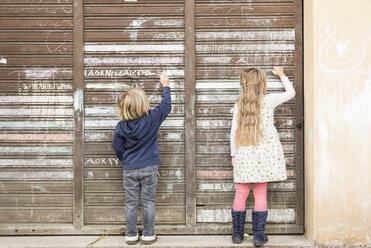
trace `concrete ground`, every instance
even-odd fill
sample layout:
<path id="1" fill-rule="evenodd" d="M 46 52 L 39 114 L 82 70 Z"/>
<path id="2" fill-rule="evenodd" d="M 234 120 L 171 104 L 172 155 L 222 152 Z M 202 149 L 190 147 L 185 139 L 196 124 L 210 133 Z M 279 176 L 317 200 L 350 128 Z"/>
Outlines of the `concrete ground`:
<path id="1" fill-rule="evenodd" d="M 117 248 L 128 247 L 135 248 L 139 247 L 170 248 L 170 247 L 179 248 L 199 247 L 202 248 L 221 247 L 225 248 L 234 247 L 253 247 L 252 242 L 252 236 L 246 237 L 241 245 L 234 245 L 232 244 L 230 235 L 227 236 L 223 235 L 202 235 L 169 236 L 161 235 L 156 242 L 149 246 L 144 245 L 139 242 L 135 245 L 127 246 L 124 241 L 124 236 L 108 236 L 89 247 L 104 248 Z M 3 248 L 82 248 L 87 247 L 88 244 L 96 240 L 100 236 L 8 236 L 6 237 L 0 237 L 0 247 Z M 314 247 L 313 243 L 305 239 L 304 236 L 273 235 L 269 235 L 269 242 L 264 247 L 268 248 L 272 247 L 276 248 L 280 247 Z"/>
<path id="2" fill-rule="evenodd" d="M 104 248 L 121 248 L 125 247 L 136 248 L 142 247 L 165 248 L 188 248 L 192 247 L 199 248 L 216 248 L 253 247 L 252 240 L 252 236 L 246 237 L 240 246 L 232 244 L 230 235 L 177 235 L 171 236 L 164 235 L 158 236 L 158 241 L 149 246 L 141 244 L 140 241 L 135 245 L 127 246 L 124 241 L 124 236 L 119 236 L 115 235 L 106 237 L 94 244 L 94 246 L 87 246 L 92 242 L 93 242 L 101 236 L 0 236 L 0 248 L 83 248 L 87 247 Z M 327 244 L 317 245 L 310 241 L 306 240 L 304 236 L 300 235 L 269 235 L 269 242 L 263 247 L 268 248 L 285 248 L 289 247 L 296 248 L 308 248 L 312 247 L 331 248 L 350 248 L 371 247 L 370 245 L 354 244 L 355 245 L 333 244 Z"/>

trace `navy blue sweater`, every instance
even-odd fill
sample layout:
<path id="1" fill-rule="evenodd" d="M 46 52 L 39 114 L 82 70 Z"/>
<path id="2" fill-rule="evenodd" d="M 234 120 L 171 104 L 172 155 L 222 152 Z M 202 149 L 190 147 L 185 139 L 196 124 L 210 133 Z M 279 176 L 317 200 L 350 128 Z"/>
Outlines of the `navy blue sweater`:
<path id="1" fill-rule="evenodd" d="M 113 138 L 112 146 L 116 153 L 117 158 L 122 161 L 124 170 L 131 170 L 153 165 L 161 162 L 159 151 L 157 133 L 160 126 L 171 111 L 171 102 L 170 87 L 163 87 L 162 101 L 157 107 L 152 110 L 150 110 L 148 114 L 136 119 L 128 121 L 120 121 L 116 126 Z"/>

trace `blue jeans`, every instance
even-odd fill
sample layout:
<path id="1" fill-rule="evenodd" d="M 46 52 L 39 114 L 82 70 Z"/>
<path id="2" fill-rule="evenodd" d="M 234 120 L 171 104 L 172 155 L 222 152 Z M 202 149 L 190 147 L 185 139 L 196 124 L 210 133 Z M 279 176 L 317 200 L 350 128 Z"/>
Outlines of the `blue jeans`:
<path id="1" fill-rule="evenodd" d="M 153 236 L 155 233 L 155 204 L 156 188 L 158 181 L 158 165 L 156 165 L 144 167 L 144 168 L 129 170 L 124 170 L 124 186 L 126 193 L 125 218 L 126 220 L 126 236 L 136 236 L 137 232 L 137 216 L 138 212 L 137 208 L 139 201 L 139 194 L 141 193 L 142 212 L 143 220 L 143 224 L 144 228 L 143 233 L 144 236 Z"/>

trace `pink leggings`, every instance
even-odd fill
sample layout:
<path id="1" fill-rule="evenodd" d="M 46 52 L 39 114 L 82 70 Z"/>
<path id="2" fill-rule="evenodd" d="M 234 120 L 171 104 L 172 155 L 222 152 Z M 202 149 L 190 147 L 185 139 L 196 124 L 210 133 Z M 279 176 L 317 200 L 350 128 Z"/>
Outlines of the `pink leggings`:
<path id="1" fill-rule="evenodd" d="M 267 201 L 266 197 L 267 187 L 267 182 L 263 183 L 254 183 L 253 186 L 253 193 L 255 201 L 254 208 L 255 211 L 266 211 L 267 209 Z M 245 211 L 246 201 L 250 191 L 250 184 L 248 183 L 237 183 L 237 187 L 234 200 L 233 210 L 236 211 Z"/>

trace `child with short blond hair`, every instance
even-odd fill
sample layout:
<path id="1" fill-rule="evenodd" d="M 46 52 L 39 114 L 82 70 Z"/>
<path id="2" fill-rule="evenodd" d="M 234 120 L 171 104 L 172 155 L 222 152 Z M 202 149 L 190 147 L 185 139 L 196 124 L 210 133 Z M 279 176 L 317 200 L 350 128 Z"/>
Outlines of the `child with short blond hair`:
<path id="1" fill-rule="evenodd" d="M 131 89 L 125 93 L 119 95 L 117 107 L 117 114 L 121 121 L 116 125 L 113 138 L 112 145 L 118 159 L 123 162 L 124 178 L 124 186 L 126 193 L 125 215 L 126 225 L 125 239 L 128 244 L 134 244 L 138 241 L 139 237 L 137 226 L 137 220 L 139 197 L 141 194 L 143 223 L 144 228 L 142 238 L 143 244 L 148 244 L 152 243 L 156 240 L 155 227 L 155 202 L 156 188 L 158 180 L 158 165 L 161 161 L 159 151 L 157 133 L 160 126 L 171 111 L 171 98 L 169 84 L 169 80 L 167 76 L 161 75 L 161 83 L 163 87 L 162 102 L 155 108 L 150 111 L 148 98 L 143 90 L 138 88 Z"/>

